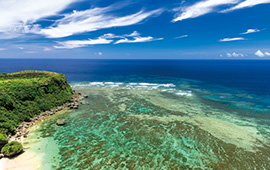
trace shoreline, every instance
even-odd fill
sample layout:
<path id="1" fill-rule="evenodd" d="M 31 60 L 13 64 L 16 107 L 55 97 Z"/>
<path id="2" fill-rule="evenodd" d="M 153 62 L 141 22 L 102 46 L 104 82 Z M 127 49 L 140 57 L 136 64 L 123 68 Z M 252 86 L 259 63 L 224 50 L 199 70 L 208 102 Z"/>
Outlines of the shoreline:
<path id="1" fill-rule="evenodd" d="M 41 158 L 37 156 L 37 154 L 33 152 L 29 151 L 23 151 L 25 152 L 15 157 L 10 159 L 11 158 L 2 158 L 0 161 L 0 169 L 3 170 L 35 170 L 40 168 L 41 166 Z M 30 167 L 32 168 L 29 168 Z"/>
<path id="2" fill-rule="evenodd" d="M 80 100 L 81 93 L 77 93 L 73 89 L 74 93 L 72 97 L 72 101 L 66 103 L 61 106 L 59 106 L 55 109 L 52 109 L 48 111 L 43 112 L 33 118 L 32 118 L 30 122 L 23 122 L 17 127 L 15 131 L 16 132 L 15 134 L 11 136 L 11 135 L 8 136 L 9 142 L 13 141 L 17 141 L 23 144 L 24 144 L 24 139 L 31 133 L 30 130 L 33 126 L 40 122 L 43 122 L 47 118 L 57 113 L 58 112 L 70 109 L 78 109 L 79 105 L 79 103 L 81 104 Z M 40 156 L 36 153 L 23 146 L 23 152 L 14 157 L 10 158 L 5 157 L 1 159 L 0 160 L 0 169 L 3 170 L 35 170 L 41 168 L 42 164 L 41 163 L 42 160 Z"/>
<path id="3" fill-rule="evenodd" d="M 61 106 L 59 106 L 55 109 L 52 109 L 48 111 L 43 112 L 33 118 L 32 118 L 30 122 L 23 122 L 16 128 L 15 133 L 14 135 L 10 135 L 8 136 L 9 142 L 13 141 L 17 141 L 21 143 L 22 143 L 23 139 L 28 137 L 26 136 L 28 136 L 30 132 L 27 130 L 30 128 L 41 121 L 43 121 L 48 117 L 60 111 L 70 109 L 78 109 L 80 100 L 79 98 L 81 95 L 81 93 L 76 93 L 74 89 L 74 93 L 72 96 L 72 101 L 66 103 Z"/>

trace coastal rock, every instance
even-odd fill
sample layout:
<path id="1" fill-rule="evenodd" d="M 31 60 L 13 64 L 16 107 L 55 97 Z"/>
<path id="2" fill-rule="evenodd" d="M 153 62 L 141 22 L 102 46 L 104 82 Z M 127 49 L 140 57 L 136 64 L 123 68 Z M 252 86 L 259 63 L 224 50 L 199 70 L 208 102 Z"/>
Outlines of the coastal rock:
<path id="1" fill-rule="evenodd" d="M 65 121 L 61 119 L 57 120 L 57 123 L 55 123 L 59 126 L 65 125 Z"/>
<path id="2" fill-rule="evenodd" d="M 112 164 L 112 160 L 110 158 L 107 163 L 107 165 L 111 165 Z"/>
<path id="3" fill-rule="evenodd" d="M 71 109 L 78 109 L 79 105 L 74 103 L 71 103 L 69 107 Z"/>
<path id="4" fill-rule="evenodd" d="M 22 152 L 23 151 L 23 147 L 22 147 L 21 143 L 20 143 L 16 141 L 13 141 L 9 143 L 4 146 L 1 151 L 2 154 L 7 157 L 11 157 L 16 155 Z"/>
<path id="5" fill-rule="evenodd" d="M 17 138 L 20 138 L 21 137 L 21 133 L 20 132 L 14 136 Z"/>
<path id="6" fill-rule="evenodd" d="M 22 149 L 12 152 L 8 154 L 4 154 L 4 156 L 8 157 L 12 157 L 17 155 L 21 153 L 23 151 L 23 147 Z"/>
<path id="7" fill-rule="evenodd" d="M 73 109 L 78 109 L 79 105 L 77 104 L 73 106 Z"/>
<path id="8" fill-rule="evenodd" d="M 194 148 L 190 145 L 185 146 L 190 149 L 192 149 Z"/>
<path id="9" fill-rule="evenodd" d="M 23 136 L 25 139 L 29 133 L 29 131 L 26 131 Z"/>
<path id="10" fill-rule="evenodd" d="M 84 96 L 84 98 L 88 98 L 88 96 Z"/>

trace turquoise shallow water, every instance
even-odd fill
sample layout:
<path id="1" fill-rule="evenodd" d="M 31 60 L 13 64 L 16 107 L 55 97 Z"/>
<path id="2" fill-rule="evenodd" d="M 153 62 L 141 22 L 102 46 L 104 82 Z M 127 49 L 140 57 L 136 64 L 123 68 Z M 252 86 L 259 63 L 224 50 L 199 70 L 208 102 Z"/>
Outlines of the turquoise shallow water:
<path id="1" fill-rule="evenodd" d="M 132 83 L 110 82 L 78 82 L 71 83 L 74 89 L 89 97 L 82 99 L 82 103 L 78 110 L 71 110 L 55 115 L 48 120 L 37 125 L 32 132 L 30 137 L 26 139 L 30 148 L 32 143 L 38 143 L 40 147 L 36 147 L 36 152 L 43 154 L 42 159 L 43 169 L 146 169 L 169 169 L 268 169 L 270 165 L 270 127 L 270 120 L 269 99 L 258 96 L 234 89 L 220 86 L 201 86 L 200 82 L 191 80 L 182 80 L 178 83 Z M 56 119 L 64 118 L 67 124 L 61 127 L 56 126 Z M 40 149 L 47 145 L 46 149 Z"/>

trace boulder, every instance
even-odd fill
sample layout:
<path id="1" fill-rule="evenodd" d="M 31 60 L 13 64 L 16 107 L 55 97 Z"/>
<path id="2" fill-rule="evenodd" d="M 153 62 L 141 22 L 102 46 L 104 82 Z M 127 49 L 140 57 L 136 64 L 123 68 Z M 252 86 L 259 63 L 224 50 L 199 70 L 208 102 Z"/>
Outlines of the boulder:
<path id="1" fill-rule="evenodd" d="M 190 149 L 192 149 L 194 148 L 190 145 L 185 146 Z"/>
<path id="2" fill-rule="evenodd" d="M 13 141 L 7 144 L 2 148 L 1 153 L 2 154 L 7 157 L 11 157 L 16 155 L 22 152 L 23 151 L 23 147 L 22 147 L 21 143 L 20 143 L 16 141 Z"/>
<path id="3" fill-rule="evenodd" d="M 73 109 L 78 109 L 79 105 L 77 104 L 73 106 Z"/>
<path id="4" fill-rule="evenodd" d="M 59 126 L 65 125 L 65 121 L 63 119 L 59 119 L 59 121 L 58 119 L 56 124 Z"/>
<path id="5" fill-rule="evenodd" d="M 29 133 L 29 131 L 26 131 L 23 136 L 25 139 Z"/>
<path id="6" fill-rule="evenodd" d="M 88 98 L 88 96 L 84 96 L 84 98 Z"/>

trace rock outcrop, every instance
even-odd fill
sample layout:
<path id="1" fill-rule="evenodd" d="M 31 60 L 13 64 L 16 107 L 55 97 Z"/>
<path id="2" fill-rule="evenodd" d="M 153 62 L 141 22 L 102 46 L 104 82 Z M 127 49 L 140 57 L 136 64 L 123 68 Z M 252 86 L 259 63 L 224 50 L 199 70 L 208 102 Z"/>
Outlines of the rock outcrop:
<path id="1" fill-rule="evenodd" d="M 22 147 L 21 143 L 20 143 L 16 141 L 13 141 L 7 144 L 2 148 L 1 153 L 2 154 L 6 157 L 11 157 L 16 155 L 22 152 L 23 151 L 23 147 Z"/>
<path id="2" fill-rule="evenodd" d="M 65 121 L 61 119 L 56 121 L 58 122 L 56 123 L 58 126 L 62 126 L 65 125 Z"/>

